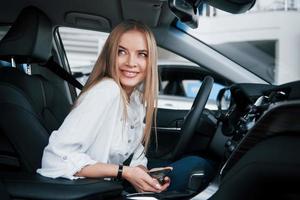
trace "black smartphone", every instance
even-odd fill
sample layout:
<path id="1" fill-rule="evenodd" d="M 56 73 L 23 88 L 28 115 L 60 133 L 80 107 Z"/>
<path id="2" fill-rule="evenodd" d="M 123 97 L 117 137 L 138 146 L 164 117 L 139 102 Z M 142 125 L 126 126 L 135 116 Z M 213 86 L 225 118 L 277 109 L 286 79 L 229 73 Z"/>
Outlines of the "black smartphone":
<path id="1" fill-rule="evenodd" d="M 166 167 L 164 168 L 159 168 L 151 170 L 148 172 L 150 176 L 156 179 L 157 179 L 160 184 L 164 184 L 164 179 L 171 170 L 172 172 L 172 167 Z"/>

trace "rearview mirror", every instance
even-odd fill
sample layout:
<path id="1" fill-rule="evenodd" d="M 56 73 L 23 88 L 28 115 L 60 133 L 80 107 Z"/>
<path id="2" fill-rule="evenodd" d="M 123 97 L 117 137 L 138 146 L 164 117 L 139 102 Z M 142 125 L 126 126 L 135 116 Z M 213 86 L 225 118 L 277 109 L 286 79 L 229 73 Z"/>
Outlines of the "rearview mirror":
<path id="1" fill-rule="evenodd" d="M 224 11 L 235 14 L 246 12 L 248 10 L 252 8 L 256 1 L 257 0 L 208 0 L 205 2 L 211 6 Z"/>
<path id="2" fill-rule="evenodd" d="M 218 9 L 231 13 L 236 14 L 245 12 L 253 7 L 254 3 L 255 5 L 256 0 L 168 0 L 169 7 L 171 10 L 179 20 L 187 25 L 193 29 L 198 27 L 198 7 L 204 4 L 207 4 Z"/>
<path id="3" fill-rule="evenodd" d="M 198 26 L 198 18 L 197 7 L 190 2 L 192 1 L 184 0 L 169 0 L 168 2 L 171 10 L 176 16 L 179 20 L 192 28 L 197 28 Z"/>

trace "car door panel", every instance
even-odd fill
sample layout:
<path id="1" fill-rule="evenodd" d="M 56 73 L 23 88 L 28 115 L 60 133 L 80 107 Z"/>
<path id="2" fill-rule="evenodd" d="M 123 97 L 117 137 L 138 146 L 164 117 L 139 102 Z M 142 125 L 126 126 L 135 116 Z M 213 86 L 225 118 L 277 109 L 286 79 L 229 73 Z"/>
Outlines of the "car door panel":
<path id="1" fill-rule="evenodd" d="M 181 127 L 181 123 L 184 118 L 184 117 L 188 112 L 190 110 L 180 110 L 168 109 L 158 108 L 157 111 L 157 127 L 159 128 L 163 127 L 166 128 L 179 128 Z"/>
<path id="2" fill-rule="evenodd" d="M 157 145 L 155 139 L 155 129 L 153 129 L 153 135 L 148 151 L 148 157 L 153 158 L 157 158 L 164 157 L 174 149 L 180 138 L 181 134 L 181 126 L 184 118 L 189 111 L 190 110 L 182 110 L 162 109 L 158 109 L 157 114 L 157 130 L 156 128 L 157 136 Z M 214 120 L 210 118 L 210 113 L 206 110 L 204 110 L 203 115 L 199 121 L 198 127 L 188 147 L 185 151 L 186 154 L 197 154 L 203 152 L 207 149 L 216 129 L 216 124 Z"/>

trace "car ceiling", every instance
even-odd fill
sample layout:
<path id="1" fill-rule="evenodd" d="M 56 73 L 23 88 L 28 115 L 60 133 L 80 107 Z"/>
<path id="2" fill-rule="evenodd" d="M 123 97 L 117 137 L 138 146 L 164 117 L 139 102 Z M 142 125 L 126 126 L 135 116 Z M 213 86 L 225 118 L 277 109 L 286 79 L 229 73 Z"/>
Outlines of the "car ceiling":
<path id="1" fill-rule="evenodd" d="M 169 9 L 167 0 L 87 0 L 89 1 L 81 0 L 10 0 L 6 1 L 2 1 L 0 9 L 0 23 L 5 24 L 12 23 L 16 18 L 19 12 L 25 7 L 32 5 L 37 7 L 44 11 L 49 17 L 55 26 L 79 27 L 98 30 L 107 31 L 125 19 L 134 19 L 142 21 L 152 27 L 159 27 L 168 25 L 173 21 L 175 17 Z M 70 13 L 75 14 L 75 17 L 68 20 Z M 80 20 L 76 19 L 79 15 Z"/>

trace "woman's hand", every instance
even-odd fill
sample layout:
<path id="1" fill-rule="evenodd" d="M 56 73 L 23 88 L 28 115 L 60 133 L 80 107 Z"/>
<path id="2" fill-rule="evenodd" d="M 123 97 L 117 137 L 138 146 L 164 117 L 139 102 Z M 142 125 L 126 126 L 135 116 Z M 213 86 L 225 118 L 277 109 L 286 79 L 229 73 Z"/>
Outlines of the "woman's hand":
<path id="1" fill-rule="evenodd" d="M 161 192 L 165 190 L 166 190 L 170 183 L 170 179 L 166 177 L 165 182 L 163 185 L 160 185 L 158 181 L 150 176 L 145 169 L 143 169 L 140 167 L 134 167 L 124 166 L 123 173 L 123 178 L 124 178 L 132 184 L 135 189 L 139 192 Z"/>
<path id="2" fill-rule="evenodd" d="M 169 177 L 165 176 L 167 177 L 164 177 L 164 184 L 162 186 L 163 189 L 161 190 L 164 191 L 169 187 L 171 181 Z"/>

